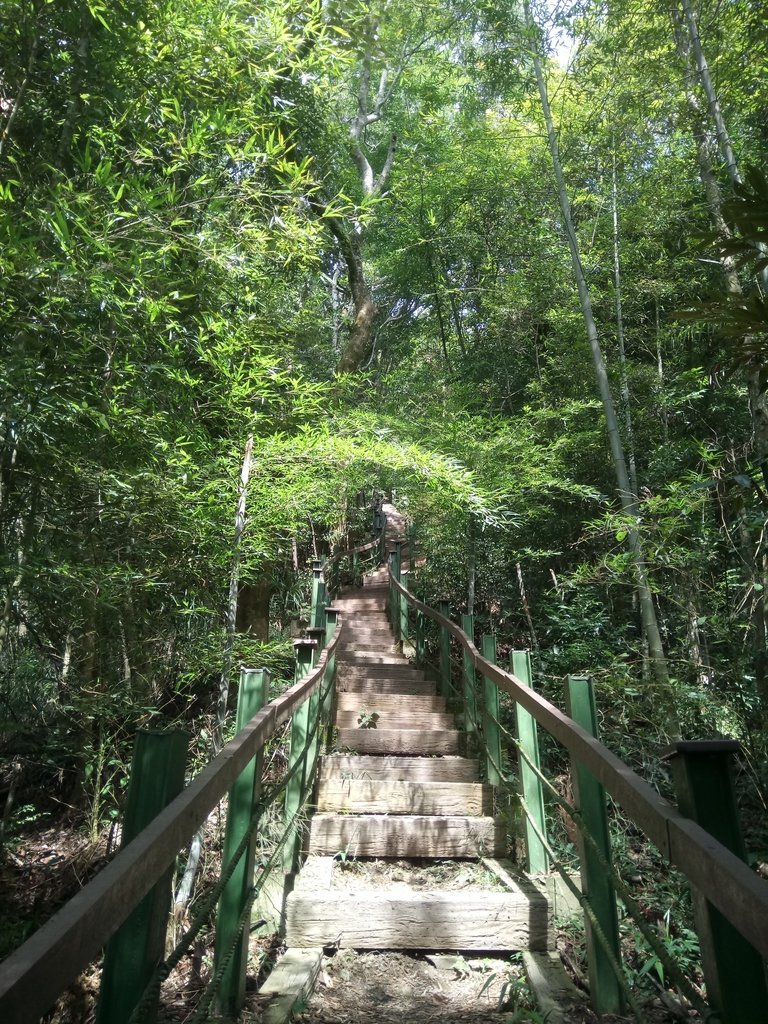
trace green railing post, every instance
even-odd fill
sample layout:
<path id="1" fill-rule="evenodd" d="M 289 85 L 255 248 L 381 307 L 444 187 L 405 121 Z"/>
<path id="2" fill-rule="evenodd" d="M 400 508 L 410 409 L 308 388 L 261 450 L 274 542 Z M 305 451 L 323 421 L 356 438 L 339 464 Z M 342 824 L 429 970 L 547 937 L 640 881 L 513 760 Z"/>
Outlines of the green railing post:
<path id="1" fill-rule="evenodd" d="M 528 809 L 542 835 L 546 835 L 546 819 L 542 784 L 534 771 L 521 755 L 519 761 L 519 769 L 522 794 Z M 535 719 L 516 702 L 515 709 L 518 738 L 522 750 L 536 767 L 540 768 L 537 725 Z M 528 870 L 532 873 L 546 873 L 549 869 L 549 858 L 546 850 L 526 816 L 526 844 L 528 860 Z M 511 657 L 512 672 L 526 687 L 532 687 L 532 675 L 529 651 L 513 651 Z"/>
<path id="2" fill-rule="evenodd" d="M 331 751 L 333 736 L 332 724 L 334 719 L 335 673 L 335 651 L 330 653 L 326 663 L 325 676 L 323 687 L 323 695 L 321 699 L 321 711 L 325 736 L 323 744 L 326 753 Z M 325 645 L 327 648 L 331 644 L 337 628 L 339 609 L 328 605 L 325 610 L 326 624 Z"/>
<path id="3" fill-rule="evenodd" d="M 408 642 L 409 637 L 408 634 L 409 604 L 405 596 L 401 594 L 399 605 L 400 609 L 399 624 L 396 634 L 399 638 L 402 650 Z M 407 580 L 409 571 L 401 569 L 401 583 L 406 590 L 409 590 Z"/>
<path id="4" fill-rule="evenodd" d="M 471 657 L 467 651 L 463 649 L 463 687 L 464 725 L 468 740 L 477 738 L 478 729 L 476 689 L 476 678 L 475 669 Z M 474 641 L 474 615 L 462 614 L 462 630 Z M 468 743 L 468 752 L 472 744 Z"/>
<path id="5" fill-rule="evenodd" d="M 320 733 L 321 729 L 319 717 L 321 712 L 325 687 L 323 682 L 315 690 L 309 699 L 309 708 L 308 715 L 310 735 L 308 742 L 306 761 L 303 774 L 305 778 L 304 793 L 313 778 L 321 739 Z M 315 644 L 312 655 L 312 664 L 314 668 L 318 664 L 323 650 L 326 631 L 325 624 L 321 627 L 314 627 L 307 630 L 309 637 Z M 321 610 L 324 617 L 325 608 Z"/>
<path id="6" fill-rule="evenodd" d="M 319 626 L 312 626 L 306 629 L 309 640 L 315 645 L 312 649 L 312 667 L 316 666 L 322 654 L 325 644 L 326 628 L 325 623 Z M 325 607 L 320 612 L 321 617 L 325 618 Z"/>
<path id="7" fill-rule="evenodd" d="M 171 866 L 120 927 L 107 946 L 102 976 L 96 1020 L 100 1024 L 124 1024 L 131 1016 L 165 951 L 165 941 L 171 902 L 173 865 Z M 140 730 L 136 737 L 124 815 L 121 847 L 125 846 L 155 818 L 183 790 L 188 740 L 188 736 L 179 730 L 167 731 Z M 147 1022 L 155 1021 L 157 1013 L 157 1001 L 143 1018 Z"/>
<path id="8" fill-rule="evenodd" d="M 254 830 L 245 852 L 241 857 L 220 898 L 216 922 L 214 968 L 215 974 L 234 941 L 239 919 L 245 907 L 253 882 L 256 834 Z M 225 869 L 250 827 L 261 789 L 262 755 L 260 750 L 232 786 L 228 799 L 226 830 L 221 863 Z M 246 926 L 233 956 L 223 976 L 218 995 L 219 1008 L 224 1015 L 236 1016 L 244 1004 L 250 929 Z M 236 732 L 240 731 L 268 701 L 270 674 L 268 669 L 241 669 L 236 717 Z"/>
<path id="9" fill-rule="evenodd" d="M 390 620 L 395 637 L 399 636 L 400 620 L 400 606 L 401 598 L 399 592 L 392 582 L 390 585 Z M 401 583 L 402 543 L 396 540 L 394 549 L 390 554 L 390 569 L 392 580 Z"/>
<path id="10" fill-rule="evenodd" d="M 315 559 L 313 562 L 313 573 L 311 599 L 311 603 L 310 626 L 314 628 L 323 627 L 323 617 L 326 600 L 326 588 L 323 576 L 323 571 L 324 559 Z"/>
<path id="11" fill-rule="evenodd" d="M 623 1001 L 621 988 L 610 960 L 622 963 L 615 890 L 593 847 L 585 842 L 580 827 L 578 831 L 582 890 L 608 942 L 610 952 L 596 939 L 591 919 L 585 915 L 585 929 L 591 1002 L 598 1015 L 620 1013 Z M 592 837 L 605 861 L 611 863 L 611 849 L 606 800 L 604 788 L 588 770 L 574 760 L 572 764 L 572 776 L 576 806 L 580 813 L 584 830 Z M 566 708 L 571 718 L 593 736 L 599 738 L 597 715 L 593 684 L 590 677 L 569 676 L 566 685 Z"/>
<path id="12" fill-rule="evenodd" d="M 303 760 L 303 767 L 298 767 L 287 783 L 285 795 L 285 808 L 286 820 L 289 824 L 303 803 L 308 736 L 311 728 L 310 713 L 310 700 L 305 700 L 292 716 L 288 768 L 289 772 Z M 298 862 L 301 831 L 298 821 L 288 825 L 289 834 L 283 852 L 283 869 L 285 874 L 290 874 L 296 869 Z M 306 677 L 311 669 L 315 642 L 307 639 L 293 641 L 296 655 L 295 676 L 296 683 Z"/>
<path id="13" fill-rule="evenodd" d="M 415 663 L 417 667 L 423 666 L 425 662 L 425 618 L 423 613 L 417 609 L 415 613 Z"/>
<path id="14" fill-rule="evenodd" d="M 701 948 L 702 965 L 710 1005 L 721 1014 L 723 1024 L 754 1024 L 758 1021 L 768 1021 L 768 994 L 764 964 L 756 950 L 712 904 L 694 890 L 692 894 L 695 920 Z M 740 827 L 731 771 L 731 757 L 740 750 L 740 744 L 732 740 L 680 741 L 673 744 L 663 755 L 670 760 L 679 810 L 740 858 L 747 859 Z"/>
<path id="15" fill-rule="evenodd" d="M 451 664 L 451 635 L 447 627 L 441 625 L 439 642 L 440 648 L 440 693 L 447 700 L 451 699 L 453 692 Z M 450 619 L 451 615 L 451 607 L 447 601 L 441 601 L 439 605 L 439 611 L 445 618 Z"/>
<path id="16" fill-rule="evenodd" d="M 483 675 L 483 728 L 486 752 L 486 777 L 488 782 L 497 787 L 501 785 L 503 780 L 501 775 L 502 761 L 501 731 L 499 725 L 499 692 L 495 683 Z M 482 646 L 481 651 L 484 658 L 495 665 L 497 662 L 496 639 L 494 635 L 483 635 L 482 640 Z"/>

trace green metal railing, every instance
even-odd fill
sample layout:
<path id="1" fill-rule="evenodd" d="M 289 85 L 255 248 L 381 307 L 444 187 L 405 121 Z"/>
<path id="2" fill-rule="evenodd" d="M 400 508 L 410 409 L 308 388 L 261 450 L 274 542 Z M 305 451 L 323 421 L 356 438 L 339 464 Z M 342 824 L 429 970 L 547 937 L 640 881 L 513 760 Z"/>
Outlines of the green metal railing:
<path id="1" fill-rule="evenodd" d="M 460 713 L 466 730 L 468 752 L 480 754 L 488 782 L 516 787 L 524 817 L 528 868 L 532 872 L 558 871 L 584 911 L 591 1000 L 598 1014 L 616 1013 L 628 1004 L 639 1022 L 646 1020 L 623 967 L 616 903 L 617 895 L 681 996 L 706 1019 L 731 1024 L 768 1023 L 768 992 L 763 958 L 768 957 L 768 884 L 746 866 L 727 759 L 739 745 L 726 741 L 678 743 L 669 749 L 679 807 L 669 803 L 599 741 L 594 694 L 590 678 L 571 676 L 566 683 L 566 715 L 533 689 L 529 652 L 513 651 L 509 672 L 496 665 L 496 638 L 483 636 L 480 650 L 475 646 L 473 617 L 464 615 L 460 625 L 452 621 L 448 604 L 442 602 L 439 612 L 410 594 L 402 568 L 402 547 L 397 543 L 389 559 L 389 614 L 398 641 L 423 664 L 427 629 L 432 629 L 431 648 L 435 653 L 440 691 Z M 646 918 L 613 865 L 605 791 L 691 884 L 708 1000 L 706 1004 Z M 559 860 L 548 837 L 545 795 L 571 816 L 577 828 L 581 886 L 577 886 Z M 544 728 L 570 755 L 575 805 L 564 799 L 540 767 L 538 728 Z M 516 735 L 504 726 L 499 709 L 499 693 L 513 697 Z M 516 775 L 506 761 L 509 748 L 515 753 Z"/>
<path id="2" fill-rule="evenodd" d="M 297 866 L 305 808 L 313 787 L 319 752 L 329 746 L 336 649 L 344 625 L 329 600 L 345 582 L 354 581 L 371 560 L 383 560 L 385 523 L 379 510 L 373 541 L 314 564 L 309 639 L 296 641 L 295 685 L 268 703 L 269 671 L 245 668 L 240 675 L 235 738 L 184 789 L 187 737 L 181 731 L 138 733 L 127 800 L 122 849 L 112 862 L 64 908 L 0 965 L 0 1020 L 23 1024 L 36 1022 L 106 945 L 96 1024 L 144 1024 L 156 1018 L 162 986 L 205 929 L 215 928 L 213 971 L 191 1019 L 202 1023 L 214 1007 L 225 1016 L 235 1016 L 244 1004 L 249 933 L 266 922 L 249 923 L 254 902 L 274 869 L 289 875 Z M 220 878 L 203 899 L 169 955 L 165 953 L 171 894 L 171 876 L 177 856 L 225 795 L 228 801 Z M 284 800 L 285 827 L 265 863 L 256 865 L 256 841 L 267 810 L 279 800 Z M 285 728 L 289 734 L 288 769 L 278 782 L 264 784 L 262 759 L 265 745 Z"/>

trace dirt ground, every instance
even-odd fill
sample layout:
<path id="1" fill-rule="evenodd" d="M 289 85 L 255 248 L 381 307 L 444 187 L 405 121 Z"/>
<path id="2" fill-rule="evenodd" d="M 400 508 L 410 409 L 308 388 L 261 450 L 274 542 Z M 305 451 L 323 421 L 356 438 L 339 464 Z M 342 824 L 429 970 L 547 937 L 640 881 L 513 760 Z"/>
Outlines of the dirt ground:
<path id="1" fill-rule="evenodd" d="M 296 1021 L 310 1024 L 449 1024 L 504 1024 L 527 988 L 521 980 L 521 967 L 512 960 L 490 957 L 413 954 L 398 952 L 359 952 L 343 949 L 325 960 L 315 991 L 304 1012 L 295 1014 Z"/>
<path id="2" fill-rule="evenodd" d="M 519 955 L 491 956 L 341 950 L 325 958 L 315 990 L 305 1007 L 298 1007 L 292 1019 L 299 1024 L 546 1024 L 546 1018 L 535 1009 Z M 649 1024 L 680 1024 L 681 1016 L 671 1014 L 657 999 L 643 1007 Z M 575 1004 L 564 1012 L 565 1024 L 598 1024 L 598 1019 L 586 1005 Z M 634 1017 L 603 1016 L 601 1024 L 633 1024 Z M 689 1019 L 692 1023 L 699 1019 L 693 1014 Z"/>

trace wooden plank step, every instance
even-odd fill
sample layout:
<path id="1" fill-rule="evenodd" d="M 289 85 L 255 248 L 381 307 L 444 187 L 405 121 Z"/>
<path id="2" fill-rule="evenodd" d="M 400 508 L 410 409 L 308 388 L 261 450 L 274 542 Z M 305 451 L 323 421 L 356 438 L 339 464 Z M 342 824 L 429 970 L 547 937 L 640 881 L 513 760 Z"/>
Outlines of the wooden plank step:
<path id="1" fill-rule="evenodd" d="M 341 644 L 356 644 L 361 646 L 382 643 L 390 645 L 397 643 L 391 630 L 370 628 L 359 628 L 345 636 Z"/>
<path id="2" fill-rule="evenodd" d="M 503 854 L 505 847 L 504 827 L 492 817 L 409 815 L 340 815 L 329 813 L 317 813 L 310 819 L 309 853 L 324 856 L 333 856 L 343 850 L 350 857 L 421 858 L 473 858 Z"/>
<path id="3" fill-rule="evenodd" d="M 479 777 L 479 765 L 478 760 L 453 756 L 435 757 L 362 756 L 339 754 L 321 756 L 319 767 L 319 778 L 342 778 L 376 780 L 426 782 L 475 782 Z"/>
<path id="4" fill-rule="evenodd" d="M 316 807 L 319 812 L 338 812 L 358 814 L 457 815 L 486 816 L 493 814 L 493 788 L 489 785 L 477 783 L 443 782 L 380 781 L 343 779 L 322 779 L 318 784 Z"/>
<path id="5" fill-rule="evenodd" d="M 374 705 L 372 699 L 368 698 L 359 702 L 357 710 L 339 710 L 336 715 L 335 724 L 339 729 L 353 729 L 359 727 L 366 731 L 384 730 L 388 731 L 423 730 L 434 731 L 455 729 L 455 718 L 452 714 L 426 711 L 395 710 L 389 711 Z M 364 712 L 365 721 L 359 721 Z M 372 718 L 375 713 L 378 717 Z"/>
<path id="6" fill-rule="evenodd" d="M 384 624 L 391 625 L 388 610 L 388 600 L 376 598 L 362 607 L 356 606 L 343 606 L 343 608 L 349 616 L 359 620 L 362 624 L 375 625 Z"/>
<path id="7" fill-rule="evenodd" d="M 323 951 L 321 945 L 302 943 L 302 948 L 288 948 L 280 959 L 259 991 L 259 997 L 268 1000 L 262 1018 L 263 1024 L 287 1024 L 297 1004 L 306 1002 L 311 994 L 323 960 Z"/>
<path id="8" fill-rule="evenodd" d="M 336 598 L 333 604 L 349 611 L 373 611 L 378 613 L 384 615 L 387 609 L 388 599 L 388 595 L 382 592 L 370 591 L 366 590 L 357 595 L 346 595 Z"/>
<path id="9" fill-rule="evenodd" d="M 385 652 L 381 653 L 373 651 L 368 652 L 354 651 L 347 655 L 343 656 L 343 651 L 337 655 L 337 660 L 351 666 L 384 665 L 400 668 L 407 668 L 409 663 L 403 655 L 399 657 L 393 654 Z"/>
<path id="10" fill-rule="evenodd" d="M 404 665 L 399 664 L 390 666 L 384 666 L 376 664 L 365 665 L 347 664 L 342 668 L 346 677 L 358 677 L 368 679 L 383 678 L 417 680 L 427 680 L 427 675 L 425 671 L 414 667 L 408 664 Z"/>
<path id="11" fill-rule="evenodd" d="M 364 679 L 342 675 L 337 678 L 337 692 L 344 692 L 375 696 L 380 694 L 405 695 L 435 695 L 435 684 L 429 680 L 412 679 Z"/>
<path id="12" fill-rule="evenodd" d="M 383 887 L 349 893 L 332 889 L 325 892 L 294 891 L 287 899 L 286 941 L 291 946 L 337 945 L 342 947 L 366 949 L 403 949 L 513 951 L 525 949 L 544 950 L 552 943 L 552 931 L 545 900 L 538 906 L 521 893 L 517 899 L 510 893 L 472 891 L 450 892 L 393 892 Z"/>
<path id="13" fill-rule="evenodd" d="M 364 622 L 358 617 L 352 618 L 351 614 L 347 614 L 346 622 L 349 628 L 345 632 L 345 640 L 350 639 L 354 640 L 357 636 L 365 637 L 369 634 L 375 635 L 377 640 L 383 637 L 392 637 L 393 633 L 386 621 Z"/>
<path id="14" fill-rule="evenodd" d="M 403 730 L 343 728 L 337 730 L 337 745 L 365 754 L 459 754 L 459 733 L 454 730 Z"/>
<path id="15" fill-rule="evenodd" d="M 392 642 L 378 644 L 364 641 L 348 643 L 341 645 L 337 648 L 337 659 L 342 658 L 346 661 L 364 661 L 372 657 L 385 657 L 394 662 L 407 667 L 408 663 L 407 659 Z"/>
<path id="16" fill-rule="evenodd" d="M 542 1017 L 549 1024 L 566 1024 L 574 1019 L 574 1012 L 583 1007 L 587 1000 L 585 993 L 576 988 L 564 968 L 558 952 L 530 949 L 523 951 L 523 963 L 528 982 Z"/>
<path id="17" fill-rule="evenodd" d="M 445 713 L 445 698 L 436 696 L 405 695 L 385 693 L 380 693 L 374 701 L 368 701 L 365 706 L 379 712 L 396 713 L 426 712 Z M 336 706 L 339 711 L 357 711 L 362 707 L 359 695 L 345 691 L 337 694 Z"/>

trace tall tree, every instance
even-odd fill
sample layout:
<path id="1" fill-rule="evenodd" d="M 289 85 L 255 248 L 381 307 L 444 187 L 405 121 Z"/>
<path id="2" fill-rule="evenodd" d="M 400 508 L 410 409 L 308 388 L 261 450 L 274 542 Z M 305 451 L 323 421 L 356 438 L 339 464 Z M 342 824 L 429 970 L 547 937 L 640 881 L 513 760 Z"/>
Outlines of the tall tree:
<path id="1" fill-rule="evenodd" d="M 632 491 L 622 440 L 605 362 L 592 309 L 591 297 L 585 275 L 569 197 L 564 177 L 558 144 L 541 57 L 541 34 L 531 15 L 530 6 L 526 0 L 525 9 L 527 27 L 535 41 L 532 58 L 554 172 L 563 223 L 591 352 L 609 440 L 609 444 L 621 507 L 632 523 L 626 534 L 635 572 L 639 606 L 653 674 L 668 703 L 666 709 L 668 727 L 673 734 L 678 730 L 665 654 L 657 619 L 643 547 L 637 524 L 638 512 L 637 495 Z"/>

